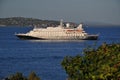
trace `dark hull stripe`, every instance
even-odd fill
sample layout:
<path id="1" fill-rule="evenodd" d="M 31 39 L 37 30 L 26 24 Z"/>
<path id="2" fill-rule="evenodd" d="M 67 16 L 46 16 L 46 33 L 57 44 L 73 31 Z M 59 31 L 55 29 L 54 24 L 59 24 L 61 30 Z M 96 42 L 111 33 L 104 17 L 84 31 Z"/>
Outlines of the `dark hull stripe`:
<path id="1" fill-rule="evenodd" d="M 30 39 L 28 40 L 34 40 L 38 39 L 41 40 L 45 40 L 43 38 L 39 38 L 30 36 L 28 36 L 16 35 L 17 37 L 21 39 L 26 39 L 24 40 L 28 39 L 26 40 Z"/>

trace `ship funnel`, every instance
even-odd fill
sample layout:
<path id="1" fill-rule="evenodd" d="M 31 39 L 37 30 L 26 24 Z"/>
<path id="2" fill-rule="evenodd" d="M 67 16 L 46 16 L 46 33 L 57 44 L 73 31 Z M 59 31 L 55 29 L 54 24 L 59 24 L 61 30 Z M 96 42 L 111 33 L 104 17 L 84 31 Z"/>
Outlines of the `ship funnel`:
<path id="1" fill-rule="evenodd" d="M 66 27 L 69 28 L 70 26 L 69 22 L 68 24 L 67 22 Z"/>
<path id="2" fill-rule="evenodd" d="M 76 28 L 80 29 L 84 29 L 82 27 L 82 24 L 78 24 L 80 25 Z"/>

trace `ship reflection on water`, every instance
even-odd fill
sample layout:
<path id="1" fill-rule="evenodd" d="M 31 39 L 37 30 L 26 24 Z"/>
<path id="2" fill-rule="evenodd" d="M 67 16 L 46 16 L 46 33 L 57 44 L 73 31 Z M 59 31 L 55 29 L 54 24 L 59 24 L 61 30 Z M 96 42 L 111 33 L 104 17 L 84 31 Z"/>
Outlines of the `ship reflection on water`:
<path id="1" fill-rule="evenodd" d="M 29 40 L 27 41 L 34 42 L 54 42 L 52 43 L 57 42 L 83 42 L 87 40 Z"/>

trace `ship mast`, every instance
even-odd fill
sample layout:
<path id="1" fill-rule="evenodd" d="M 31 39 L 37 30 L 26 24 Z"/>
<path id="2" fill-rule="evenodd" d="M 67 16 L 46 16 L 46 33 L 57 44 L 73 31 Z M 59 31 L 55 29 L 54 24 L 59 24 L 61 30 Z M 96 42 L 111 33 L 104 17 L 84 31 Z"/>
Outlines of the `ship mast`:
<path id="1" fill-rule="evenodd" d="M 63 27 L 63 19 L 61 19 L 60 22 L 60 27 Z"/>

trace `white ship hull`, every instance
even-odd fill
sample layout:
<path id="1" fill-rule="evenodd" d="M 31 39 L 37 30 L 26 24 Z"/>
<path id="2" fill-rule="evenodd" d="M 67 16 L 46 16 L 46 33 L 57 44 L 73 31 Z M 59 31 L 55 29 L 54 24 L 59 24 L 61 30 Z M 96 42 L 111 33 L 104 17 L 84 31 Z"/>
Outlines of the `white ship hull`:
<path id="1" fill-rule="evenodd" d="M 31 36 L 24 34 L 17 34 L 15 35 L 21 39 L 28 40 L 97 40 L 98 39 L 98 35 L 94 35 L 80 36 L 58 36 L 44 37 L 37 37 Z"/>

